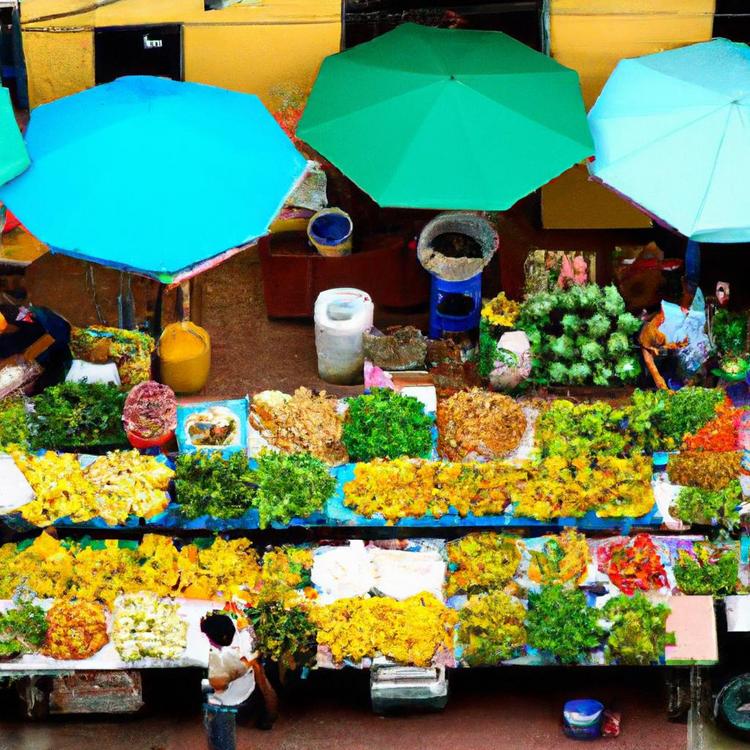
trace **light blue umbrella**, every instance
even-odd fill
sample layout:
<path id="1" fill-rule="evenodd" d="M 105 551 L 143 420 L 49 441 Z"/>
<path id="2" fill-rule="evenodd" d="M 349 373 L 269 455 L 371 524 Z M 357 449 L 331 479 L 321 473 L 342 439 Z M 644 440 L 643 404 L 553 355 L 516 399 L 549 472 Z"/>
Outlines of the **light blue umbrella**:
<path id="1" fill-rule="evenodd" d="M 750 47 L 722 39 L 619 62 L 588 117 L 595 145 L 595 160 L 588 166 L 593 177 L 634 202 L 652 217 L 697 242 L 750 242 Z"/>
<path id="2" fill-rule="evenodd" d="M 0 198 L 32 234 L 56 251 L 109 266 L 151 276 L 167 283 L 191 274 L 191 270 L 263 235 L 304 172 L 307 163 L 257 97 L 214 87 L 153 77 L 125 77 L 34 109 L 26 134 L 26 144 L 33 164 L 25 173 L 0 189 Z"/>

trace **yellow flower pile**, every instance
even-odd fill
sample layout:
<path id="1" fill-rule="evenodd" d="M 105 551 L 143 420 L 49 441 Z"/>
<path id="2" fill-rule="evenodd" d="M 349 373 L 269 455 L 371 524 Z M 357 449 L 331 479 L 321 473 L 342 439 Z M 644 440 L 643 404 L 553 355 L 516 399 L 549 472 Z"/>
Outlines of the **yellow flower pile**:
<path id="1" fill-rule="evenodd" d="M 422 593 L 401 601 L 383 597 L 341 599 L 329 605 L 310 608 L 310 617 L 318 628 L 318 645 L 330 650 L 333 660 L 337 663 L 349 660 L 357 664 L 365 658 L 382 655 L 401 664 L 428 666 L 439 651 L 452 649 L 458 615 L 429 593 Z"/>
<path id="2" fill-rule="evenodd" d="M 59 454 L 49 451 L 40 456 L 29 455 L 21 452 L 13 452 L 13 458 L 35 492 L 35 499 L 20 508 L 21 517 L 41 528 L 69 515 L 74 522 L 84 522 L 98 516 L 111 525 L 123 524 L 130 515 L 150 517 L 164 510 L 170 500 L 166 491 L 174 472 L 151 456 L 145 456 L 134 450 L 113 452 L 98 458 L 85 468 L 81 467 L 75 454 Z"/>
<path id="3" fill-rule="evenodd" d="M 450 572 L 446 587 L 448 596 L 482 590 L 501 589 L 512 580 L 521 561 L 523 542 L 510 536 L 488 532 L 471 534 L 450 542 L 447 546 L 447 553 Z"/>
<path id="4" fill-rule="evenodd" d="M 19 585 L 25 585 L 41 597 L 74 597 L 80 601 L 98 601 L 111 606 L 117 596 L 145 590 L 160 596 L 177 596 L 206 599 L 254 598 L 260 585 L 261 571 L 258 556 L 247 539 L 224 540 L 217 538 L 210 547 L 202 548 L 190 543 L 178 551 L 169 537 L 146 535 L 137 547 L 111 540 L 95 545 L 82 546 L 71 542 L 65 544 L 44 533 L 21 552 L 14 543 L 0 546 L 0 598 L 11 598 Z"/>
<path id="5" fill-rule="evenodd" d="M 81 660 L 92 656 L 108 643 L 106 613 L 100 605 L 86 602 L 77 602 L 61 601 L 55 603 L 47 613 L 47 635 L 42 651 L 45 655 L 62 660 Z"/>
<path id="6" fill-rule="evenodd" d="M 433 462 L 402 458 L 390 461 L 380 459 L 355 465 L 354 478 L 344 486 L 344 504 L 365 516 L 381 515 L 389 524 L 406 517 L 420 517 L 428 513 L 439 518 L 454 508 L 462 518 L 471 513 L 477 516 L 502 514 L 510 504 L 515 504 L 515 515 L 545 520 L 561 517 L 580 517 L 593 510 L 601 517 L 642 516 L 650 511 L 655 502 L 651 482 L 651 464 L 647 456 L 624 458 L 605 456 L 592 460 L 584 455 L 571 460 L 558 456 L 552 456 L 539 461 L 514 463 L 498 461 L 465 463 Z"/>
<path id="7" fill-rule="evenodd" d="M 593 467 L 590 458 L 584 456 L 569 460 L 556 455 L 541 460 L 530 474 L 527 482 L 514 493 L 515 515 L 544 520 L 561 517 L 580 517 L 593 510 L 601 517 L 640 516 L 650 511 L 654 502 L 649 458 L 642 456 L 636 456 L 629 458 L 599 457 Z"/>
<path id="8" fill-rule="evenodd" d="M 313 551 L 309 548 L 286 545 L 264 553 L 262 563 L 262 574 L 261 591 L 264 598 L 273 598 L 287 606 L 292 606 L 303 599 L 314 599 L 318 595 L 311 584 L 310 575 L 313 563 Z"/>
<path id="9" fill-rule="evenodd" d="M 490 325 L 506 327 L 510 328 L 514 326 L 520 311 L 520 303 L 507 298 L 504 292 L 500 292 L 495 298 L 484 304 L 481 311 L 481 318 Z"/>

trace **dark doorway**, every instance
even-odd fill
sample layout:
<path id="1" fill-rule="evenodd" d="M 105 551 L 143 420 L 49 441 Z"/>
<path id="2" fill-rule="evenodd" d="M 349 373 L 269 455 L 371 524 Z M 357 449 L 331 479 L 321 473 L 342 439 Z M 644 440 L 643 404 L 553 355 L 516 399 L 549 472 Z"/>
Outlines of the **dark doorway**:
<path id="1" fill-rule="evenodd" d="M 158 25 L 100 28 L 95 30 L 95 80 L 97 84 L 106 83 L 122 76 L 131 75 L 153 75 L 179 80 L 183 80 L 182 61 L 182 26 L 176 25 Z"/>
<path id="2" fill-rule="evenodd" d="M 413 22 L 431 26 L 503 31 L 535 49 L 541 49 L 541 22 L 542 0 L 486 0 L 478 2 L 463 0 L 344 0 L 344 47 L 349 48 L 380 35 L 405 22 Z"/>

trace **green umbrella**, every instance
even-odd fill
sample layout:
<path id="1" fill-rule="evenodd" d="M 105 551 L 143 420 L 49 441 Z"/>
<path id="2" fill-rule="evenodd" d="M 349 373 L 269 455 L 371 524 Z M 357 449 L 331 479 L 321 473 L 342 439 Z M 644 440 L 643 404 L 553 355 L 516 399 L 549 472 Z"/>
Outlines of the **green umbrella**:
<path id="1" fill-rule="evenodd" d="M 383 206 L 440 209 L 503 210 L 594 152 L 576 73 L 502 33 L 430 28 L 407 23 L 372 41 L 325 59 L 296 132 L 298 137 L 322 154 Z"/>
<path id="2" fill-rule="evenodd" d="M 26 170 L 30 163 L 29 157 L 15 117 L 9 93 L 6 88 L 0 88 L 0 185 L 14 178 Z"/>

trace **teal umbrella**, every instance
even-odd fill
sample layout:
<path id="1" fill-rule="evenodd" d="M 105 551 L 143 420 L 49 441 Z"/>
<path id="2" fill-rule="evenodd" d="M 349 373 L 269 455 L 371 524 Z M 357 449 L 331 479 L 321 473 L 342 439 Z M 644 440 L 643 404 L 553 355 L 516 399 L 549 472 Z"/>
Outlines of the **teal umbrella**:
<path id="1" fill-rule="evenodd" d="M 593 152 L 577 73 L 502 33 L 434 28 L 407 23 L 372 41 L 325 59 L 296 132 L 297 136 L 319 152 L 383 206 L 441 209 L 503 210 Z"/>
<path id="2" fill-rule="evenodd" d="M 597 152 L 589 170 L 594 178 L 637 204 L 652 217 L 697 242 L 750 242 L 750 191 L 747 180 L 750 169 L 750 46 L 722 39 L 619 62 L 588 117 Z"/>
<path id="3" fill-rule="evenodd" d="M 29 157 L 22 136 L 18 127 L 9 93 L 6 88 L 0 88 L 0 185 L 16 177 L 26 170 L 30 163 Z"/>

